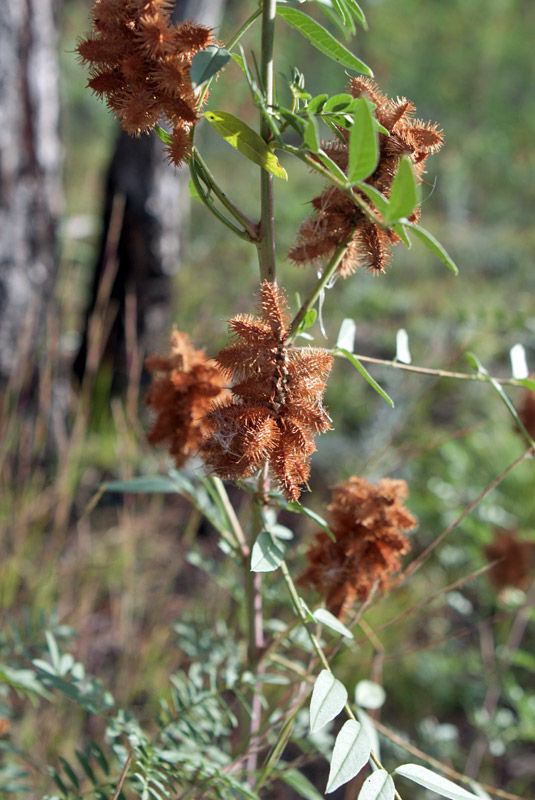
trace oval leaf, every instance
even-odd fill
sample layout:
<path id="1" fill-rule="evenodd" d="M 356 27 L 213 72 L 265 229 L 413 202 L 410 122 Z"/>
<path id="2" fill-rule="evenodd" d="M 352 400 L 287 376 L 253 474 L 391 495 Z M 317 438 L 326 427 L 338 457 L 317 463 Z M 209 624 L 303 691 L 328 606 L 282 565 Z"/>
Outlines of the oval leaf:
<path id="1" fill-rule="evenodd" d="M 342 323 L 339 330 L 336 345 L 337 348 L 346 350 L 351 353 L 353 353 L 355 344 L 356 332 L 357 327 L 355 321 L 351 318 L 345 318 Z"/>
<path id="2" fill-rule="evenodd" d="M 348 696 L 347 691 L 342 683 L 336 679 L 330 671 L 326 670 L 322 670 L 315 682 L 312 694 L 310 706 L 310 732 L 314 733 L 319 730 L 338 715 L 345 705 Z"/>
<path id="3" fill-rule="evenodd" d="M 325 793 L 330 793 L 356 776 L 368 762 L 371 750 L 368 738 L 362 726 L 354 720 L 348 720 L 341 729 L 336 739 L 332 756 L 328 781 Z"/>
<path id="4" fill-rule="evenodd" d="M 370 709 L 379 709 L 384 703 L 386 696 L 385 690 L 381 685 L 369 680 L 360 680 L 355 687 L 355 701 L 359 706 Z"/>
<path id="5" fill-rule="evenodd" d="M 382 769 L 378 769 L 365 780 L 358 796 L 358 800 L 392 800 L 395 796 L 395 785 L 389 773 Z"/>
<path id="6" fill-rule="evenodd" d="M 414 764 L 406 764 L 396 768 L 395 773 L 400 775 L 438 794 L 451 800 L 478 800 L 476 795 L 455 784 L 451 781 L 422 766 Z"/>
<path id="7" fill-rule="evenodd" d="M 366 179 L 373 173 L 378 163 L 379 155 L 378 137 L 369 104 L 366 99 L 361 97 L 357 99 L 353 116 L 353 123 L 350 133 L 348 178 L 352 182 Z"/>
<path id="8" fill-rule="evenodd" d="M 216 45 L 211 45 L 197 52 L 193 57 L 190 70 L 190 78 L 193 89 L 197 88 L 209 79 L 224 67 L 231 57 L 228 51 Z"/>
<path id="9" fill-rule="evenodd" d="M 415 223 L 405 222 L 405 226 L 411 229 L 417 237 L 422 241 L 425 246 L 450 268 L 455 275 L 458 275 L 459 271 L 455 263 L 443 247 L 434 236 L 425 229 Z"/>
<path id="10" fill-rule="evenodd" d="M 252 572 L 271 572 L 275 570 L 279 567 L 285 556 L 285 552 L 282 546 L 276 542 L 268 531 L 262 531 L 257 538 L 253 546 L 251 554 L 251 566 L 250 568 Z"/>
<path id="11" fill-rule="evenodd" d="M 331 630 L 347 638 L 352 639 L 354 638 L 353 634 L 350 629 L 345 626 L 341 621 L 326 609 L 320 608 L 314 612 L 314 617 L 317 622 L 319 622 L 327 627 Z"/>
<path id="12" fill-rule="evenodd" d="M 222 138 L 246 157 L 266 170 L 276 176 L 287 180 L 287 173 L 261 136 L 244 122 L 230 113 L 222 111 L 208 111 L 203 115 L 211 124 Z"/>
<path id="13" fill-rule="evenodd" d="M 404 156 L 401 160 L 392 184 L 390 195 L 390 202 L 386 216 L 385 221 L 389 223 L 410 216 L 420 201 L 419 185 L 416 178 L 412 164 L 409 158 Z"/>
<path id="14" fill-rule="evenodd" d="M 304 13 L 296 9 L 284 7 L 279 7 L 276 12 L 292 27 L 297 30 L 317 49 L 338 63 L 357 72 L 361 72 L 373 78 L 371 69 L 340 43 L 321 25 Z"/>

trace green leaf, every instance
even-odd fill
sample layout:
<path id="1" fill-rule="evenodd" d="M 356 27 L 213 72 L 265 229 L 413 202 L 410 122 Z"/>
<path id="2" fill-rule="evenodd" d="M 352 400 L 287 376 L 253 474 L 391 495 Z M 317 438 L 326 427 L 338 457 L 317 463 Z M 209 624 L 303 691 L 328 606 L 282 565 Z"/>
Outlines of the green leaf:
<path id="1" fill-rule="evenodd" d="M 379 684 L 370 680 L 360 680 L 355 687 L 355 700 L 356 704 L 362 707 L 374 710 L 380 708 L 384 703 L 386 696 L 384 688 Z"/>
<path id="2" fill-rule="evenodd" d="M 347 5 L 356 21 L 359 23 L 364 30 L 368 30 L 368 26 L 365 15 L 360 6 L 355 0 L 346 0 Z"/>
<path id="3" fill-rule="evenodd" d="M 342 683 L 334 677 L 330 671 L 323 669 L 319 674 L 314 684 L 310 705 L 310 732 L 314 733 L 319 730 L 336 717 L 343 708 L 347 700 L 347 691 Z"/>
<path id="4" fill-rule="evenodd" d="M 451 781 L 422 766 L 410 763 L 401 766 L 395 769 L 394 773 L 402 776 L 450 800 L 478 800 L 477 796 L 461 787 L 458 786 Z"/>
<path id="5" fill-rule="evenodd" d="M 373 73 L 369 67 L 335 39 L 325 28 L 307 15 L 296 9 L 283 7 L 277 9 L 278 15 L 282 17 L 288 25 L 299 31 L 315 48 L 335 61 L 350 69 L 373 77 Z"/>
<path id="6" fill-rule="evenodd" d="M 348 720 L 341 729 L 335 741 L 330 767 L 329 775 L 326 789 L 326 793 L 330 793 L 356 776 L 369 760 L 371 748 L 368 738 L 362 726 L 354 720 Z"/>
<path id="7" fill-rule="evenodd" d="M 296 502 L 293 501 L 287 504 L 286 508 L 292 512 L 305 515 L 317 523 L 329 536 L 334 542 L 336 539 L 330 530 L 326 521 L 318 514 L 312 510 L 305 507 Z"/>
<path id="8" fill-rule="evenodd" d="M 379 151 L 378 138 L 369 104 L 366 99 L 361 97 L 356 100 L 353 116 L 353 123 L 350 131 L 348 180 L 353 183 L 368 178 L 374 171 L 377 165 L 379 157 Z"/>
<path id="9" fill-rule="evenodd" d="M 160 126 L 156 124 L 153 129 L 158 136 L 164 143 L 168 144 L 172 143 L 172 136 Z"/>
<path id="10" fill-rule="evenodd" d="M 279 772 L 277 776 L 305 800 L 323 800 L 323 796 L 319 793 L 313 784 L 298 769 L 291 769 Z"/>
<path id="11" fill-rule="evenodd" d="M 406 246 L 410 249 L 412 245 L 412 243 L 407 233 L 403 224 L 401 223 L 393 223 L 391 226 L 392 230 L 397 234 Z"/>
<path id="12" fill-rule="evenodd" d="M 395 796 L 395 786 L 391 776 L 383 769 L 379 769 L 367 777 L 363 784 L 360 792 L 358 796 L 358 800 L 392 800 Z"/>
<path id="13" fill-rule="evenodd" d="M 473 367 L 477 369 L 478 374 L 482 375 L 486 381 L 490 383 L 501 397 L 507 408 L 526 439 L 535 448 L 535 440 L 530 434 L 520 417 L 513 403 L 500 383 L 493 378 L 483 366 L 475 354 L 468 351 L 465 355 L 467 360 Z"/>
<path id="14" fill-rule="evenodd" d="M 138 477 L 127 480 L 120 480 L 110 481 L 100 485 L 102 489 L 107 492 L 138 493 L 180 493 L 181 489 L 171 477 L 162 475 Z"/>
<path id="15" fill-rule="evenodd" d="M 346 350 L 351 353 L 353 353 L 355 344 L 356 330 L 357 326 L 354 320 L 350 318 L 345 318 L 340 327 L 336 343 L 336 348 Z"/>
<path id="16" fill-rule="evenodd" d="M 97 780 L 88 759 L 85 754 L 76 749 L 75 754 L 85 774 L 93 786 L 97 786 Z"/>
<path id="17" fill-rule="evenodd" d="M 520 379 L 519 378 L 518 383 L 535 392 L 535 380 L 526 378 L 527 379 Z"/>
<path id="18" fill-rule="evenodd" d="M 443 247 L 433 235 L 419 225 L 409 222 L 404 222 L 405 227 L 410 228 L 429 250 L 448 266 L 456 276 L 460 273 L 455 263 Z"/>
<path id="19" fill-rule="evenodd" d="M 191 199 L 197 200 L 201 200 L 200 196 L 197 190 L 194 182 L 192 178 L 189 181 L 189 195 Z"/>
<path id="20" fill-rule="evenodd" d="M 383 217 L 387 217 L 389 202 L 386 197 L 374 187 L 363 182 L 359 182 L 356 187 L 369 198 Z"/>
<path id="21" fill-rule="evenodd" d="M 284 548 L 276 541 L 268 531 L 264 530 L 258 536 L 253 546 L 251 554 L 251 566 L 250 568 L 252 572 L 271 572 L 276 570 L 284 560 L 285 552 Z"/>
<path id="22" fill-rule="evenodd" d="M 386 222 L 390 223 L 410 216 L 420 201 L 420 196 L 419 185 L 417 181 L 411 161 L 407 156 L 403 156 L 400 163 L 392 184 L 390 195 L 390 202 L 385 219 Z"/>
<path id="23" fill-rule="evenodd" d="M 320 94 L 311 99 L 307 104 L 306 109 L 307 113 L 311 114 L 314 113 L 320 113 L 328 99 L 328 94 Z"/>
<path id="24" fill-rule="evenodd" d="M 309 117 L 306 123 L 303 138 L 304 143 L 308 150 L 314 154 L 318 153 L 320 146 L 320 139 L 317 121 L 314 117 Z"/>
<path id="25" fill-rule="evenodd" d="M 378 394 L 385 399 L 392 408 L 394 408 L 394 402 L 390 397 L 373 378 L 359 361 L 355 355 L 343 348 L 336 348 L 333 352 L 334 355 L 343 357 L 350 361 L 353 365 Z"/>
<path id="26" fill-rule="evenodd" d="M 197 52 L 193 57 L 190 69 L 190 78 L 193 89 L 196 89 L 220 71 L 230 59 L 230 53 L 225 49 L 216 45 L 209 45 L 209 46 Z"/>
<path id="27" fill-rule="evenodd" d="M 59 757 L 60 761 L 66 774 L 73 785 L 79 791 L 80 786 L 78 778 L 74 771 L 66 759 L 60 756 Z"/>
<path id="28" fill-rule="evenodd" d="M 269 172 L 287 181 L 287 173 L 261 136 L 244 122 L 230 113 L 222 111 L 207 111 L 204 115 L 220 136 L 243 155 Z"/>
<path id="29" fill-rule="evenodd" d="M 341 635 L 346 638 L 353 639 L 354 637 L 350 629 L 345 626 L 341 621 L 326 609 L 320 608 L 315 611 L 313 615 L 316 621 L 319 622 L 331 630 Z"/>
<path id="30" fill-rule="evenodd" d="M 320 149 L 317 155 L 320 160 L 336 178 L 345 184 L 347 183 L 347 177 L 343 171 L 324 151 Z"/>

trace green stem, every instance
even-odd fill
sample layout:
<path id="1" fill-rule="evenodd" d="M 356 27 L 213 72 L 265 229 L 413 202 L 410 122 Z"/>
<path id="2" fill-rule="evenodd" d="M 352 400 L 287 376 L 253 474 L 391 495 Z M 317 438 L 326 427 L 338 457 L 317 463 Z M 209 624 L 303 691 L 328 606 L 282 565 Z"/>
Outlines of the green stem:
<path id="1" fill-rule="evenodd" d="M 312 291 L 302 305 L 292 322 L 289 335 L 290 340 L 295 336 L 300 325 L 306 314 L 314 305 L 322 292 L 336 271 L 346 252 L 350 241 L 346 240 L 338 246 Z"/>
<path id="2" fill-rule="evenodd" d="M 262 168 L 261 173 L 261 213 L 259 241 L 257 245 L 261 280 L 276 281 L 273 193 L 273 175 Z M 261 73 L 266 109 L 272 108 L 274 97 L 274 67 L 273 54 L 276 8 L 276 0 L 265 0 L 262 4 L 262 48 Z M 270 125 L 264 114 L 261 110 L 260 125 L 260 134 L 267 143 L 272 135 Z"/>
<path id="3" fill-rule="evenodd" d="M 281 564 L 281 571 L 297 613 L 308 635 L 312 645 L 323 667 L 327 670 L 332 673 L 332 671 L 324 652 L 321 647 L 317 638 L 310 630 L 308 624 L 309 621 L 303 608 L 299 600 L 299 596 L 296 588 L 287 566 L 284 560 Z M 356 721 L 356 717 L 349 703 L 345 703 L 344 709 L 349 719 Z M 369 757 L 379 769 L 384 769 L 380 761 L 372 750 Z M 401 800 L 400 794 L 396 791 L 395 796 L 397 800 Z"/>
<path id="4" fill-rule="evenodd" d="M 204 203 L 215 215 L 238 235 L 248 241 L 253 242 L 258 239 L 258 227 L 226 194 L 220 187 L 198 150 L 194 147 L 190 164 L 190 170 L 195 187 Z M 200 185 L 199 177 L 219 200 L 222 204 L 242 226 L 244 230 L 238 228 L 219 212 Z"/>
<path id="5" fill-rule="evenodd" d="M 262 13 L 262 6 L 259 6 L 257 10 L 249 17 L 232 37 L 228 41 L 224 48 L 230 51 L 238 42 L 247 31 L 251 27 L 255 21 Z"/>

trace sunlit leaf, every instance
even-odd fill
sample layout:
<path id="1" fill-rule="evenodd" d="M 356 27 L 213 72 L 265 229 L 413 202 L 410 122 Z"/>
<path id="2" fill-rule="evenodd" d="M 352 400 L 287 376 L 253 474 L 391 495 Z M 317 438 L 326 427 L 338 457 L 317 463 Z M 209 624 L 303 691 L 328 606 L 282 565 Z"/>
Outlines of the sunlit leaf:
<path id="1" fill-rule="evenodd" d="M 336 343 L 336 348 L 345 350 L 351 353 L 354 351 L 356 332 L 357 327 L 355 321 L 350 318 L 345 318 L 340 327 Z"/>
<path id="2" fill-rule="evenodd" d="M 390 202 L 385 219 L 388 223 L 410 216 L 420 202 L 420 196 L 419 185 L 415 175 L 412 163 L 408 157 L 404 156 L 401 160 L 397 171 L 393 181 L 390 193 Z"/>
<path id="3" fill-rule="evenodd" d="M 395 769 L 394 773 L 404 777 L 450 800 L 478 800 L 477 796 L 461 787 L 449 780 L 422 766 L 414 764 L 405 764 Z"/>
<path id="4" fill-rule="evenodd" d="M 368 738 L 361 724 L 353 720 L 348 720 L 341 729 L 336 739 L 331 760 L 329 776 L 325 793 L 330 793 L 356 776 L 369 760 L 371 748 Z"/>
<path id="5" fill-rule="evenodd" d="M 302 772 L 296 769 L 286 769 L 280 771 L 279 776 L 280 779 L 296 792 L 305 800 L 323 800 L 323 796 L 319 793 L 315 787 Z"/>
<path id="6" fill-rule="evenodd" d="M 276 176 L 287 180 L 287 173 L 261 136 L 244 122 L 230 113 L 222 111 L 206 111 L 204 116 L 224 140 L 250 160 Z"/>
<path id="7" fill-rule="evenodd" d="M 331 630 L 341 635 L 346 638 L 353 639 L 354 637 L 350 629 L 345 626 L 339 619 L 326 609 L 320 608 L 314 612 L 314 619 L 319 622 Z"/>
<path id="8" fill-rule="evenodd" d="M 353 116 L 353 124 L 350 131 L 348 179 L 352 183 L 368 178 L 374 171 L 378 163 L 379 155 L 378 137 L 369 103 L 364 97 L 357 99 Z"/>
<path id="9" fill-rule="evenodd" d="M 343 708 L 347 700 L 347 691 L 342 683 L 328 670 L 322 670 L 315 681 L 310 704 L 310 732 L 313 733 L 319 730 L 336 717 Z"/>
<path id="10" fill-rule="evenodd" d="M 336 348 L 333 352 L 334 355 L 343 357 L 350 361 L 359 372 L 378 394 L 386 400 L 393 409 L 394 403 L 390 396 L 386 393 L 358 360 L 356 356 L 343 348 Z"/>
<path id="11" fill-rule="evenodd" d="M 459 271 L 455 263 L 443 247 L 433 235 L 419 225 L 409 222 L 404 222 L 405 227 L 408 227 L 423 243 L 427 248 L 452 270 L 455 275 L 458 275 Z"/>
<path id="12" fill-rule="evenodd" d="M 373 76 L 371 69 L 340 43 L 321 25 L 304 13 L 295 8 L 281 7 L 276 11 L 290 26 L 297 30 L 318 50 L 336 62 L 354 71 L 363 73 L 371 77 Z"/>

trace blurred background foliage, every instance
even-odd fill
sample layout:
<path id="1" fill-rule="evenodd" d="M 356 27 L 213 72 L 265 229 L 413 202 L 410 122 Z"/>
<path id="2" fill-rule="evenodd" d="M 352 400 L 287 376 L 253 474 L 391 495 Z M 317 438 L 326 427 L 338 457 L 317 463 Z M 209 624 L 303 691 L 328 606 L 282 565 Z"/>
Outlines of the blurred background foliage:
<path id="1" fill-rule="evenodd" d="M 534 169 L 535 75 L 529 29 L 533 30 L 535 8 L 531 0 L 370 0 L 363 4 L 370 26 L 349 45 L 373 69 L 380 88 L 391 97 L 406 95 L 416 105 L 418 117 L 439 122 L 447 137 L 441 154 L 429 160 L 422 223 L 444 244 L 461 269 L 458 279 L 416 242 L 410 251 L 399 245 L 387 275 L 357 274 L 328 291 L 323 310 L 326 342 L 317 323 L 310 331 L 318 346 L 333 346 L 343 318 L 357 320 L 356 354 L 394 359 L 397 329 L 407 329 L 414 365 L 470 372 L 463 352 L 473 350 L 492 375 L 510 378 L 509 348 L 523 343 L 531 371 L 535 369 Z M 101 372 L 93 395 L 89 428 L 70 452 L 67 468 L 37 458 L 31 471 L 16 471 L 0 502 L 4 532 L 0 601 L 6 626 L 0 642 L 3 660 L 23 666 L 44 647 L 44 627 L 69 637 L 77 658 L 146 723 L 153 719 L 170 673 L 186 662 L 172 623 L 186 612 L 209 618 L 232 605 L 223 588 L 230 579 L 216 541 L 197 516 L 180 498 L 108 496 L 95 507 L 89 505 L 101 480 L 165 470 L 165 454 L 150 451 L 143 439 L 149 414 L 141 407 L 139 422 L 109 390 L 110 376 Z M 484 573 L 377 634 L 384 652 L 383 679 L 388 696 L 382 719 L 425 751 L 463 771 L 470 747 L 482 731 L 490 743 L 480 774 L 480 779 L 526 798 L 535 792 L 534 742 L 535 680 L 533 616 L 519 647 L 500 667 L 500 657 L 526 595 L 520 588 L 496 591 Z M 319 439 L 311 486 L 316 492 L 303 500 L 319 510 L 330 486 L 351 474 L 405 478 L 410 486 L 409 506 L 420 522 L 413 536 L 413 556 L 420 554 L 526 448 L 503 404 L 489 385 L 423 376 L 371 365 L 370 370 L 397 403 L 393 411 L 361 379 L 349 363 L 337 359 L 326 398 L 335 429 Z M 73 53 L 77 37 L 86 30 L 89 2 L 64 0 L 61 22 L 65 212 L 60 263 L 60 351 L 67 360 L 78 338 L 98 240 L 103 175 L 118 127 L 85 87 L 86 78 Z M 226 341 L 226 320 L 239 311 L 249 312 L 258 281 L 255 250 L 216 225 L 199 203 L 193 202 L 184 259 L 176 276 L 173 306 L 176 323 L 211 355 Z M 497 528 L 516 529 L 520 538 L 535 541 L 534 460 L 522 463 L 468 515 L 410 580 L 367 612 L 366 623 L 375 629 L 486 563 L 483 551 Z M 103 723 L 64 702 L 31 704 L 8 693 L 0 698 L 4 741 L 14 742 L 29 773 L 30 797 L 39 797 L 49 783 L 44 766 L 103 733 Z M 300 163 L 285 162 L 290 180 L 275 187 L 279 276 L 295 309 L 294 292 L 305 293 L 315 278 L 313 272 L 293 267 L 285 254 L 322 183 Z M 280 97 L 294 64 L 303 70 L 311 94 L 344 92 L 347 77 L 279 21 L 276 69 Z M 198 140 L 219 180 L 253 217 L 257 212 L 257 171 L 201 123 Z M 209 104 L 256 122 L 240 71 L 232 63 L 214 85 Z M 374 647 L 364 641 L 357 661 L 343 649 L 337 659 L 338 677 L 352 683 L 369 676 Z M 251 2 L 230 1 L 219 36 L 224 42 L 251 12 Z M 502 688 L 495 715 L 483 711 L 487 686 L 497 681 Z M 64 527 L 54 525 L 58 488 L 72 510 Z M 315 526 L 301 523 L 297 531 L 301 552 Z M 208 573 L 191 565 L 191 550 L 207 568 Z M 191 610 L 202 590 L 205 605 L 199 613 Z M 248 53 L 255 40 L 248 34 L 243 46 Z M 298 573 L 301 556 L 296 553 L 292 569 Z"/>

